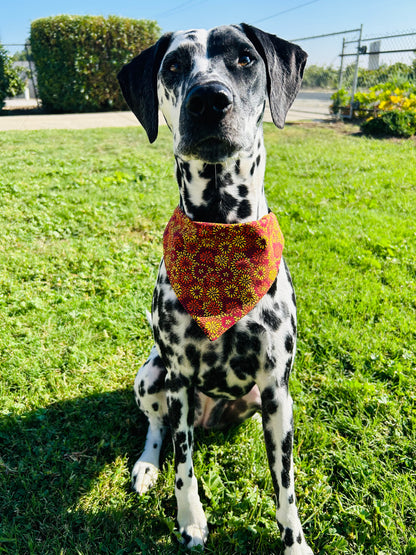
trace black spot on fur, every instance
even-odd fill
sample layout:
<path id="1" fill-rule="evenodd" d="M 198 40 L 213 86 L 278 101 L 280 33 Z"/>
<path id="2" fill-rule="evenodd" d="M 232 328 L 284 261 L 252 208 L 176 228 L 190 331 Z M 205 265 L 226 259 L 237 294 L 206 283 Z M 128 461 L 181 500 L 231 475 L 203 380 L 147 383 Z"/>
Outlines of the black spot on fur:
<path id="1" fill-rule="evenodd" d="M 281 324 L 281 320 L 273 311 L 266 309 L 262 310 L 262 314 L 264 321 L 268 327 L 270 327 L 273 331 L 277 331 Z"/>
<path id="2" fill-rule="evenodd" d="M 233 328 L 232 328 L 228 330 L 222 335 L 222 344 L 223 348 L 222 353 L 222 363 L 226 363 L 233 348 L 233 344 L 234 332 Z"/>
<path id="3" fill-rule="evenodd" d="M 165 380 L 165 387 L 168 391 L 176 393 L 177 392 L 183 388 L 188 388 L 190 384 L 190 383 L 189 379 L 185 376 L 172 374 L 170 378 Z"/>
<path id="4" fill-rule="evenodd" d="M 254 335 L 259 335 L 266 331 L 265 327 L 255 322 L 252 322 L 248 324 L 248 328 L 250 332 Z"/>
<path id="5" fill-rule="evenodd" d="M 158 393 L 164 389 L 165 385 L 166 370 L 163 370 L 158 376 L 157 378 L 148 389 L 148 394 L 151 395 Z M 158 355 L 157 359 L 159 359 L 161 364 L 163 363 Z"/>
<path id="6" fill-rule="evenodd" d="M 182 162 L 181 165 L 182 174 L 184 174 L 186 179 L 188 183 L 191 183 L 192 181 L 192 174 L 190 170 L 190 164 L 187 162 Z"/>
<path id="7" fill-rule="evenodd" d="M 285 366 L 285 370 L 284 375 L 281 381 L 281 384 L 279 384 L 283 387 L 287 387 L 289 382 L 289 378 L 292 366 L 292 355 L 287 361 Z"/>
<path id="8" fill-rule="evenodd" d="M 270 466 L 273 467 L 275 463 L 275 451 L 276 447 L 271 433 L 266 427 L 264 430 L 264 434 L 266 449 Z"/>
<path id="9" fill-rule="evenodd" d="M 238 190 L 240 197 L 244 197 L 243 198 L 248 196 L 248 188 L 246 185 L 242 184 L 243 185 L 239 185 Z"/>
<path id="10" fill-rule="evenodd" d="M 198 325 L 194 319 L 192 319 L 190 323 L 185 332 L 185 338 L 190 338 L 199 340 L 203 338 L 204 337 L 204 333 L 200 327 Z"/>
<path id="11" fill-rule="evenodd" d="M 293 336 L 288 334 L 285 339 L 285 348 L 288 353 L 292 353 L 294 345 Z"/>
<path id="12" fill-rule="evenodd" d="M 194 469 L 190 468 L 188 473 L 188 477 L 191 478 L 193 477 L 193 470 Z"/>
<path id="13" fill-rule="evenodd" d="M 159 404 L 156 402 L 152 404 L 152 408 L 156 413 L 159 409 Z"/>
<path id="14" fill-rule="evenodd" d="M 295 334 L 296 336 L 297 329 L 296 322 L 294 317 L 292 313 L 291 318 L 291 323 L 294 336 Z"/>
<path id="15" fill-rule="evenodd" d="M 295 503 L 294 502 L 294 498 L 293 494 L 291 494 L 288 499 L 288 503 L 291 504 Z"/>
<path id="16" fill-rule="evenodd" d="M 275 397 L 275 388 L 271 387 L 266 387 L 262 393 L 262 404 L 263 412 L 269 416 L 276 413 L 278 409 L 278 403 Z"/>
<path id="17" fill-rule="evenodd" d="M 274 297 L 276 293 L 277 285 L 277 278 L 276 278 L 269 289 L 268 294 L 269 295 Z"/>
<path id="18" fill-rule="evenodd" d="M 173 430 L 177 429 L 179 424 L 182 412 L 182 402 L 178 399 L 171 399 L 169 405 L 169 413 L 170 423 Z"/>
<path id="19" fill-rule="evenodd" d="M 212 366 L 217 362 L 218 358 L 218 356 L 216 352 L 214 351 L 208 351 L 202 354 L 202 361 L 210 366 Z"/>
<path id="20" fill-rule="evenodd" d="M 189 544 L 192 539 L 191 536 L 184 531 L 183 531 L 181 535 L 184 540 L 184 541 L 186 545 Z"/>
<path id="21" fill-rule="evenodd" d="M 253 355 L 248 355 L 244 356 L 236 356 L 231 358 L 229 362 L 230 365 L 233 370 L 238 378 L 243 380 L 248 376 L 254 376 L 259 368 L 259 361 L 257 356 Z"/>
<path id="22" fill-rule="evenodd" d="M 176 168 L 176 177 L 178 184 L 180 188 L 184 188 L 183 187 L 182 173 L 179 165 L 179 163 Z"/>
<path id="23" fill-rule="evenodd" d="M 274 489 L 276 497 L 276 505 L 278 509 L 280 505 L 279 500 L 280 487 L 275 473 L 274 467 L 275 461 L 275 445 L 273 441 L 272 436 L 269 430 L 265 429 L 264 432 L 266 450 L 269 462 L 271 476 Z"/>
<path id="24" fill-rule="evenodd" d="M 182 479 L 180 478 L 179 478 L 176 483 L 176 485 L 177 489 L 181 490 L 184 484 Z"/>
<path id="25" fill-rule="evenodd" d="M 227 375 L 225 370 L 221 367 L 217 366 L 213 366 L 204 374 L 203 379 L 198 385 L 198 389 L 207 394 L 214 390 L 218 388 L 225 391 L 227 388 L 227 384 L 226 379 Z"/>
<path id="26" fill-rule="evenodd" d="M 302 543 L 302 537 L 300 533 L 297 537 L 297 543 L 300 544 Z"/>
<path id="27" fill-rule="evenodd" d="M 244 219 L 248 218 L 251 214 L 252 213 L 251 206 L 248 200 L 246 199 L 245 199 L 240 202 L 237 212 L 237 214 L 238 218 L 243 219 Z"/>
<path id="28" fill-rule="evenodd" d="M 250 348 L 250 337 L 248 333 L 244 332 L 240 332 L 236 334 L 236 349 L 238 354 L 240 355 L 244 355 Z"/>
<path id="29" fill-rule="evenodd" d="M 231 211 L 236 205 L 237 201 L 233 196 L 228 193 L 224 193 L 222 197 L 222 211 L 227 213 Z"/>
<path id="30" fill-rule="evenodd" d="M 185 432 L 178 432 L 174 438 L 175 462 L 175 472 L 178 468 L 178 465 L 186 462 L 188 447 L 187 440 Z"/>
<path id="31" fill-rule="evenodd" d="M 199 371 L 200 363 L 200 356 L 201 354 L 199 350 L 193 345 L 192 344 L 188 344 L 185 348 L 185 354 L 188 360 L 196 373 Z"/>
<path id="32" fill-rule="evenodd" d="M 169 341 L 171 344 L 178 345 L 180 342 L 180 338 L 176 333 L 172 332 L 171 332 L 169 336 Z"/>
<path id="33" fill-rule="evenodd" d="M 284 544 L 289 547 L 293 545 L 294 543 L 293 533 L 292 529 L 288 528 L 286 528 L 284 536 Z"/>
<path id="34" fill-rule="evenodd" d="M 290 472 L 291 466 L 292 444 L 292 431 L 288 431 L 282 443 L 282 468 L 281 475 L 282 483 L 283 487 L 288 488 L 290 485 Z"/>

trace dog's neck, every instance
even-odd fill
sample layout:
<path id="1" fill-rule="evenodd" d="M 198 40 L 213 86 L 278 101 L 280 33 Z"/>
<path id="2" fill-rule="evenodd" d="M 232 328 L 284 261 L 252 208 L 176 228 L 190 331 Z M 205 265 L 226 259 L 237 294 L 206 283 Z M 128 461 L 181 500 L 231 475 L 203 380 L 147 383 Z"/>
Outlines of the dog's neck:
<path id="1" fill-rule="evenodd" d="M 211 164 L 198 160 L 184 160 L 176 155 L 176 174 L 180 195 L 180 206 L 187 216 L 196 221 L 222 223 L 243 223 L 259 219 L 269 212 L 264 190 L 265 152 L 262 130 L 260 126 L 255 142 L 250 151 L 245 151 L 223 163 Z"/>

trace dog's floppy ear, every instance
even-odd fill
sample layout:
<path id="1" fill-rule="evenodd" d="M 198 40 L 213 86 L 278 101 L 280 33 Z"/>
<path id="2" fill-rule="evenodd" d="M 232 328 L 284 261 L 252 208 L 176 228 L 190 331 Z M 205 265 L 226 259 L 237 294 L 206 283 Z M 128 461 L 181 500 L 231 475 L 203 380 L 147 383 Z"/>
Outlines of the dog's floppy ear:
<path id="1" fill-rule="evenodd" d="M 151 143 L 156 140 L 158 132 L 158 109 L 157 86 L 157 76 L 162 59 L 168 48 L 171 40 L 172 33 L 167 33 L 160 38 L 157 43 L 142 52 L 129 63 L 123 67 L 117 75 L 123 95 L 129 107 L 145 129 Z"/>
<path id="2" fill-rule="evenodd" d="M 248 38 L 253 44 L 265 63 L 267 72 L 267 84 L 270 108 L 273 121 L 277 127 L 283 128 L 287 113 L 295 98 L 299 90 L 302 80 L 304 68 L 306 63 L 307 55 L 300 47 L 250 25 L 242 23 L 241 27 Z"/>

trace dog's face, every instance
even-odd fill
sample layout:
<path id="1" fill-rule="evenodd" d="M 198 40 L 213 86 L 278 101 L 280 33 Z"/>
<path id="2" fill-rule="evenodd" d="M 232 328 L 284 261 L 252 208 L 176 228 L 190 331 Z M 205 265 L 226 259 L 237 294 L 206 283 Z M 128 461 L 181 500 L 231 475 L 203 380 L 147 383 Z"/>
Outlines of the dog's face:
<path id="1" fill-rule="evenodd" d="M 254 141 L 265 108 L 267 93 L 267 83 L 266 70 L 263 60 L 241 29 L 231 26 L 213 28 L 211 31 L 199 30 L 175 33 L 161 64 L 158 74 L 158 93 L 159 107 L 174 136 L 174 152 L 183 159 L 199 159 L 210 163 L 220 162 L 242 150 L 249 150 Z"/>
<path id="2" fill-rule="evenodd" d="M 299 89 L 307 55 L 297 46 L 244 23 L 239 25 L 217 27 L 210 30 L 182 31 L 163 35 L 156 44 L 143 52 L 121 70 L 118 76 L 125 99 L 145 129 L 151 142 L 156 139 L 158 128 L 158 112 L 160 108 L 173 133 L 175 153 L 185 159 L 197 159 L 212 163 L 221 162 L 241 151 L 250 149 L 262 120 L 267 94 L 273 121 L 279 127 L 283 127 L 286 115 Z"/>

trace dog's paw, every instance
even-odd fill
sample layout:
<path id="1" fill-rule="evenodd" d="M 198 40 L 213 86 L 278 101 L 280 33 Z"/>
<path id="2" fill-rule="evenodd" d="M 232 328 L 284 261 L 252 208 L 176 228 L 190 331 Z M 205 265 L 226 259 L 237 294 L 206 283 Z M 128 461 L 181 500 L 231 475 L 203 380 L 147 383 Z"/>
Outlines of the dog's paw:
<path id="1" fill-rule="evenodd" d="M 144 494 L 156 483 L 159 472 L 159 469 L 151 463 L 138 460 L 134 466 L 132 472 L 131 476 L 132 480 L 132 486 L 135 491 L 141 495 Z"/>
<path id="2" fill-rule="evenodd" d="M 180 534 L 182 539 L 182 543 L 188 548 L 199 546 L 203 546 L 207 540 L 208 534 L 208 526 L 206 521 L 199 524 L 192 524 L 180 529 Z"/>

